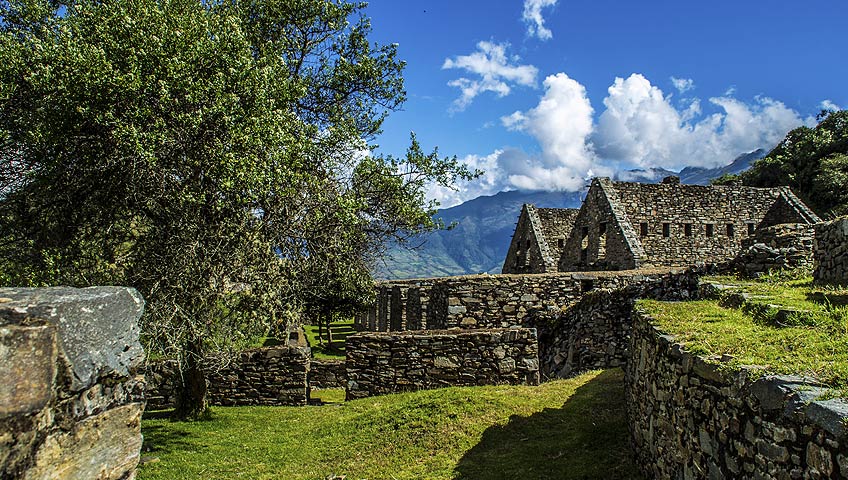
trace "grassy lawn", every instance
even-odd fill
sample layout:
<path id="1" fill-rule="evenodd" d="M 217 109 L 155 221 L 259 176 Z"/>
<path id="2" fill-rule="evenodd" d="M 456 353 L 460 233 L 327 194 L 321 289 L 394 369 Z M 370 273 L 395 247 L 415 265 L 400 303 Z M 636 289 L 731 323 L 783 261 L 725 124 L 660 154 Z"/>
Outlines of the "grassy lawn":
<path id="1" fill-rule="evenodd" d="M 323 479 L 332 474 L 345 475 L 350 479 L 563 479 L 637 478 L 630 459 L 623 396 L 623 378 L 620 370 L 587 373 L 573 379 L 550 382 L 537 387 L 503 386 L 452 388 L 374 397 L 345 403 L 303 407 L 215 407 L 211 421 L 180 423 L 154 419 L 143 420 L 144 454 L 159 457 L 161 461 L 141 466 L 138 479 Z"/>
<path id="2" fill-rule="evenodd" d="M 748 281 L 724 277 L 707 280 L 732 287 L 729 291 L 746 293 L 753 307 L 739 309 L 722 307 L 718 301 L 674 302 L 640 301 L 639 306 L 655 318 L 660 329 L 677 337 L 691 352 L 706 355 L 731 355 L 735 358 L 728 365 L 762 365 L 768 372 L 812 376 L 835 390 L 837 395 L 848 397 L 848 306 L 848 290 L 813 287 L 810 279 L 779 281 L 774 280 Z M 782 323 L 776 323 L 774 315 L 780 308 L 798 311 Z"/>
<path id="3" fill-rule="evenodd" d="M 319 359 L 336 360 L 345 358 L 345 339 L 350 335 L 356 333 L 353 327 L 353 320 L 333 322 L 330 326 L 333 340 L 332 344 L 326 344 L 322 345 L 318 340 L 318 326 L 314 325 L 304 325 L 307 340 L 312 350 L 314 358 Z"/>

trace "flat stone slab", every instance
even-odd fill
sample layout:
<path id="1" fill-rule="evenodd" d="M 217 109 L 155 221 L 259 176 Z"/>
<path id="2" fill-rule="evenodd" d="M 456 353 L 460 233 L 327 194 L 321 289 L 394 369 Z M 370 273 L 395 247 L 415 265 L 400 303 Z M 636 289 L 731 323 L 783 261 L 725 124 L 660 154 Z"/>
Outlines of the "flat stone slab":
<path id="1" fill-rule="evenodd" d="M 140 365 L 144 357 L 139 338 L 138 320 L 143 313 L 144 301 L 135 289 L 124 287 L 92 287 L 80 289 L 67 287 L 46 288 L 0 288 L 0 328 L 9 331 L 38 326 L 55 327 L 58 349 L 67 359 L 71 368 L 71 391 L 81 391 L 95 384 L 99 378 L 106 376 L 126 377 Z"/>

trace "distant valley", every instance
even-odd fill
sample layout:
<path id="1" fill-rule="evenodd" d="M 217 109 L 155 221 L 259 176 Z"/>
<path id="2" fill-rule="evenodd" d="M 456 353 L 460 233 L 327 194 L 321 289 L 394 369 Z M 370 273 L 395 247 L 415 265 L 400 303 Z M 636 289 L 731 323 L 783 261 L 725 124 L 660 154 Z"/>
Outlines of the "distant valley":
<path id="1" fill-rule="evenodd" d="M 376 265 L 374 273 L 377 279 L 421 278 L 483 273 L 499 273 L 511 239 L 522 205 L 528 203 L 544 208 L 580 208 L 584 192 L 541 192 L 510 191 L 476 198 L 459 205 L 439 211 L 438 215 L 446 224 L 457 223 L 454 229 L 435 232 L 412 241 L 411 248 L 396 245 L 390 248 L 383 260 Z M 734 174 L 748 169 L 753 161 L 765 156 L 767 152 L 761 149 L 740 156 L 726 166 L 711 169 L 688 167 L 677 173 L 662 169 L 634 170 L 620 173 L 616 178 L 625 181 L 656 182 L 669 175 L 679 175 L 683 183 L 706 185 L 713 179 L 729 173 Z"/>

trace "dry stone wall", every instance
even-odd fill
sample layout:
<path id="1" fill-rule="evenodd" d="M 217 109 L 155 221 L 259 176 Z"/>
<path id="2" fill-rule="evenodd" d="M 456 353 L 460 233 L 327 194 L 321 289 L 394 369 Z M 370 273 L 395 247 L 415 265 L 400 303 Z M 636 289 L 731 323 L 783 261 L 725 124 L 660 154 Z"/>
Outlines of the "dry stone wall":
<path id="1" fill-rule="evenodd" d="M 464 331 L 424 331 L 389 333 L 361 333 L 346 338 L 347 400 L 390 393 L 454 386 L 509 384 L 537 385 L 539 381 L 538 347 L 535 329 L 508 329 Z"/>
<path id="2" fill-rule="evenodd" d="M 316 389 L 341 388 L 346 388 L 346 366 L 344 361 L 322 360 L 318 360 L 312 359 L 309 371 L 309 389 Z"/>
<path id="3" fill-rule="evenodd" d="M 482 275 L 446 278 L 434 283 L 431 292 L 429 309 L 432 313 L 427 327 L 433 329 L 464 328 L 507 328 L 513 326 L 534 326 L 534 318 L 558 312 L 575 303 L 587 292 L 597 289 L 614 289 L 642 283 L 660 282 L 683 270 L 663 269 L 652 269 L 615 272 L 592 272 L 531 275 Z"/>
<path id="4" fill-rule="evenodd" d="M 779 224 L 757 230 L 753 236 L 743 240 L 741 253 L 734 259 L 733 264 L 736 270 L 742 274 L 750 277 L 776 270 L 813 267 L 814 225 L 795 223 L 793 224 Z"/>
<path id="5" fill-rule="evenodd" d="M 0 444 L 0 479 L 99 479 L 106 480 L 134 478 L 141 447 L 140 421 L 144 406 L 143 377 L 137 374 L 144 356 L 139 340 L 138 320 L 143 310 L 143 301 L 135 290 L 118 287 L 96 287 L 81 289 L 60 287 L 42 289 L 0 288 Z"/>
<path id="6" fill-rule="evenodd" d="M 252 405 L 280 406 L 285 405 L 307 405 L 309 396 L 309 387 L 310 351 L 308 347 L 276 346 L 249 350 L 240 353 L 232 364 L 220 369 L 214 368 L 213 363 L 209 362 L 207 379 L 208 397 L 211 404 L 223 406 Z M 176 361 L 170 360 L 150 363 L 147 368 L 147 385 L 146 389 L 148 409 L 172 408 L 175 403 L 179 385 L 179 371 Z"/>
<path id="7" fill-rule="evenodd" d="M 759 377 L 750 368 L 734 373 L 722 372 L 715 359 L 706 359 L 686 352 L 683 346 L 653 326 L 649 317 L 636 313 L 631 346 L 632 356 L 626 367 L 626 399 L 631 437 L 638 464 L 647 478 L 682 479 L 848 479 L 848 439 L 845 434 L 848 423 L 848 405 L 840 400 L 822 400 L 824 390 L 795 377 Z"/>
<path id="8" fill-rule="evenodd" d="M 818 224 L 815 229 L 815 237 L 814 256 L 815 260 L 814 281 L 819 284 L 835 284 L 848 285 L 848 217 L 843 217 L 830 222 Z"/>
<path id="9" fill-rule="evenodd" d="M 641 281 L 616 289 L 603 289 L 585 293 L 580 301 L 548 319 L 541 318 L 536 323 L 538 331 L 540 348 L 540 371 L 543 378 L 567 378 L 585 370 L 623 366 L 629 357 L 633 305 L 640 298 L 649 298 L 661 300 L 688 300 L 698 297 L 698 270 L 688 270 L 684 272 L 659 276 L 645 276 Z"/>

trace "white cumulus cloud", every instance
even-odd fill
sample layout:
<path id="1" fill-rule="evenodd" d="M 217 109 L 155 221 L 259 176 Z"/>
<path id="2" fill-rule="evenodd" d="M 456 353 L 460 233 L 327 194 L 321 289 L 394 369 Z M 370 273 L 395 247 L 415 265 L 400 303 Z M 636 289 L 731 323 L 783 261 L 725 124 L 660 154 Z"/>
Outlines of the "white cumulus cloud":
<path id="1" fill-rule="evenodd" d="M 442 65 L 442 69 L 460 69 L 474 75 L 474 78 L 462 77 L 451 81 L 447 85 L 461 89 L 461 96 L 453 103 L 453 110 L 458 111 L 464 110 L 480 94 L 486 92 L 493 92 L 500 97 L 508 95 L 511 91 L 511 85 L 535 86 L 538 69 L 532 65 L 521 65 L 516 63 L 520 60 L 517 56 L 508 57 L 506 52 L 509 45 L 483 41 L 477 43 L 477 51 L 470 54 L 446 59 Z"/>
<path id="2" fill-rule="evenodd" d="M 548 40 L 552 38 L 552 31 L 544 26 L 544 19 L 542 15 L 542 9 L 548 7 L 552 7 L 556 5 L 558 0 L 525 0 L 522 17 L 523 21 L 527 24 L 527 32 L 530 37 L 534 36 L 542 40 Z"/>
<path id="3" fill-rule="evenodd" d="M 661 167 L 675 170 L 688 166 L 714 167 L 727 164 L 740 154 L 760 148 L 770 148 L 780 141 L 789 130 L 805 122 L 798 113 L 776 100 L 766 97 L 756 97 L 752 103 L 746 103 L 729 96 L 715 97 L 708 100 L 721 111 L 696 120 L 700 113 L 700 104 L 693 103 L 683 110 L 676 109 L 661 90 L 640 74 L 633 74 L 626 79 L 616 78 L 603 102 L 606 108 L 599 118 L 598 124 L 591 137 L 597 154 L 606 160 L 640 168 Z"/>
<path id="4" fill-rule="evenodd" d="M 531 154 L 515 148 L 503 147 L 486 156 L 470 156 L 464 159 L 471 167 L 486 170 L 487 174 L 480 182 L 461 185 L 458 192 L 430 192 L 449 206 L 483 195 L 514 189 L 530 190 L 581 191 L 591 176 L 614 176 L 626 178 L 628 169 L 664 169 L 676 171 L 688 166 L 715 167 L 728 164 L 739 155 L 761 148 L 771 148 L 784 138 L 787 132 L 803 124 L 812 125 L 815 121 L 810 117 L 804 118 L 781 102 L 762 95 L 746 102 L 727 94 L 708 99 L 711 112 L 703 113 L 698 97 L 673 103 L 672 98 L 642 75 L 635 73 L 626 78 L 615 78 L 603 101 L 604 110 L 596 117 L 584 86 L 563 72 L 546 78 L 544 82 L 545 91 L 535 107 L 500 117 L 501 124 L 509 130 L 523 132 L 535 139 L 541 151 Z M 821 106 L 836 106 L 832 101 Z"/>

